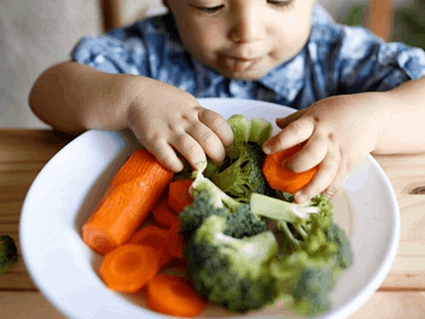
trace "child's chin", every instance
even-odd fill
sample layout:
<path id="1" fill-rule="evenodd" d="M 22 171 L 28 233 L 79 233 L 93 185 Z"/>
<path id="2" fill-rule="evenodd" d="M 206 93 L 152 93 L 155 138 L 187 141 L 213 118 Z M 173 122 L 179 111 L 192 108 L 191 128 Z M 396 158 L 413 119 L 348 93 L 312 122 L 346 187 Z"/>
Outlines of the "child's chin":
<path id="1" fill-rule="evenodd" d="M 220 73 L 230 78 L 240 80 L 251 80 L 249 81 L 257 80 L 266 74 L 270 70 L 268 70 L 261 72 L 258 70 L 248 70 L 242 71 L 224 70 L 220 70 Z"/>

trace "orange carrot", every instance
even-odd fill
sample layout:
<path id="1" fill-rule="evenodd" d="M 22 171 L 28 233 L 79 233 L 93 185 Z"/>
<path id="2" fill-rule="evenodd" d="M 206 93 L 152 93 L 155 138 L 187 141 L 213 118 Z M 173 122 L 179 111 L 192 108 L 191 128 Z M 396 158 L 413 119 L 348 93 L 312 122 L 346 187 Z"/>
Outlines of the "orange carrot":
<path id="1" fill-rule="evenodd" d="M 180 213 L 184 208 L 192 203 L 192 197 L 189 191 L 189 189 L 192 183 L 192 180 L 179 180 L 171 183 L 169 189 L 168 204 L 176 213 Z"/>
<path id="2" fill-rule="evenodd" d="M 164 200 L 159 201 L 157 205 L 153 208 L 152 214 L 157 223 L 158 223 L 162 226 L 168 228 L 179 220 L 175 213 L 172 209 L 168 204 L 168 199 L 164 199 Z"/>
<path id="3" fill-rule="evenodd" d="M 318 170 L 317 166 L 307 171 L 299 173 L 296 173 L 284 168 L 281 166 L 282 160 L 290 157 L 302 149 L 297 145 L 290 148 L 267 156 L 262 168 L 263 174 L 269 185 L 274 189 L 289 193 L 294 193 L 307 184 Z"/>
<path id="4" fill-rule="evenodd" d="M 185 278 L 162 273 L 157 275 L 148 283 L 146 291 L 148 307 L 152 310 L 165 314 L 182 317 L 194 317 L 200 314 L 207 307 L 207 301 L 194 290 L 190 282 Z"/>
<path id="5" fill-rule="evenodd" d="M 87 222 L 83 225 L 82 230 L 83 239 L 87 245 L 96 251 L 102 254 L 106 254 L 114 248 L 128 241 L 131 236 L 134 232 L 141 224 L 152 209 L 165 189 L 173 179 L 174 173 L 163 166 L 145 149 L 135 151 L 117 173 L 112 180 L 108 188 L 96 209 Z"/>
<path id="6" fill-rule="evenodd" d="M 172 260 L 172 258 L 168 250 L 167 244 L 168 234 L 168 230 L 160 228 L 154 225 L 150 225 L 137 230 L 134 234 L 130 239 L 129 243 L 133 244 L 146 245 L 155 248 L 157 254 L 159 258 L 159 266 L 162 267 Z"/>
<path id="7" fill-rule="evenodd" d="M 180 228 L 179 223 L 174 223 L 170 228 L 168 233 L 167 244 L 167 245 L 169 252 L 173 257 L 183 259 L 184 246 L 184 242 L 182 237 L 179 233 Z"/>
<path id="8" fill-rule="evenodd" d="M 114 290 L 122 292 L 134 293 L 142 289 L 159 271 L 159 261 L 158 256 L 154 248 L 150 246 L 131 244 L 125 244 L 116 248 L 107 254 L 105 256 L 100 268 L 100 273 L 101 277 L 107 286 Z"/>

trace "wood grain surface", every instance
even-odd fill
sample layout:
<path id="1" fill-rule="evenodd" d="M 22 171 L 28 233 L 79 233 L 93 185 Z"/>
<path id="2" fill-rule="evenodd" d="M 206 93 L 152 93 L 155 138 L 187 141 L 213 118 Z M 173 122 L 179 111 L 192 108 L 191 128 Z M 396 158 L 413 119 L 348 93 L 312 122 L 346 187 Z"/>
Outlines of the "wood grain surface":
<path id="1" fill-rule="evenodd" d="M 399 202 L 401 217 L 401 236 L 398 252 L 391 270 L 379 289 L 366 304 L 349 318 L 397 319 L 402 318 L 418 319 L 425 318 L 425 154 L 418 155 L 375 156 L 393 185 Z M 19 222 L 22 205 L 29 187 L 37 175 L 50 158 L 73 139 L 74 137 L 50 130 L 1 129 L 0 134 L 0 234 L 10 234 L 19 246 Z M 0 277 L 0 317 L 6 319 L 19 318 L 23 319 L 42 318 L 64 318 L 42 295 L 32 281 L 20 256 L 18 262 L 4 275 Z"/>

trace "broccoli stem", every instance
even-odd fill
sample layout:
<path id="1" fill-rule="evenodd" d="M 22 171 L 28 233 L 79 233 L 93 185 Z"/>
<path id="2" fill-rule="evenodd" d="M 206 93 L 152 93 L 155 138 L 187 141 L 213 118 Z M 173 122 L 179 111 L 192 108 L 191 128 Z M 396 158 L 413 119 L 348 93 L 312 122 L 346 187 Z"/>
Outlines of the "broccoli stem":
<path id="1" fill-rule="evenodd" d="M 229 125 L 233 131 L 234 139 L 233 145 L 231 150 L 227 152 L 227 156 L 231 158 L 237 158 L 239 155 L 239 143 L 243 142 L 247 142 L 249 138 L 251 130 L 251 122 L 244 117 L 244 116 L 240 114 L 236 114 L 231 116 L 228 120 Z"/>
<path id="2" fill-rule="evenodd" d="M 308 218 L 308 215 L 314 213 L 319 213 L 319 207 L 312 207 L 312 201 L 304 204 L 291 203 L 281 200 L 257 193 L 253 193 L 251 196 L 251 209 L 253 213 L 275 220 L 280 220 L 285 221 L 291 223 L 302 223 L 302 220 Z"/>
<path id="3" fill-rule="evenodd" d="M 192 183 L 190 188 L 190 192 L 192 196 L 196 196 L 200 191 L 204 189 L 210 192 L 212 200 L 212 204 L 218 207 L 222 207 L 225 205 L 231 212 L 235 212 L 237 208 L 243 205 L 243 203 L 241 203 L 232 198 L 225 193 L 216 185 L 202 174 L 205 169 L 208 162 L 201 162 L 197 164 L 198 170 L 193 172 L 195 179 Z"/>
<path id="4" fill-rule="evenodd" d="M 255 118 L 251 120 L 251 124 L 249 140 L 250 141 L 256 142 L 257 144 L 261 145 L 269 139 L 272 133 L 273 129 L 273 127 L 271 123 L 263 118 Z"/>

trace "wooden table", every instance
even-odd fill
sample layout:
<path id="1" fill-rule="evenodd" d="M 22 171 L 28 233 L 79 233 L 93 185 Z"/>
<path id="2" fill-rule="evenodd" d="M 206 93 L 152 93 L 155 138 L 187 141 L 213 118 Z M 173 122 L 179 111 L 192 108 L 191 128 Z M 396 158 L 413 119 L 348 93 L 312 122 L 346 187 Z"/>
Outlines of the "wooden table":
<path id="1" fill-rule="evenodd" d="M 425 318 L 425 154 L 412 156 L 383 156 L 375 157 L 386 172 L 397 194 L 401 215 L 401 237 L 397 256 L 390 272 L 380 288 L 365 305 L 348 319 L 369 318 L 378 319 Z M 19 223 L 22 204 L 29 187 L 38 173 L 51 157 L 73 139 L 68 135 L 49 130 L 0 129 L 0 234 L 10 234 L 19 246 Z M 19 261 L 4 275 L 0 277 L 0 317 L 6 319 L 27 319 L 42 318 L 55 319 L 64 317 L 47 302 L 35 286 L 26 270 L 21 255 Z"/>

